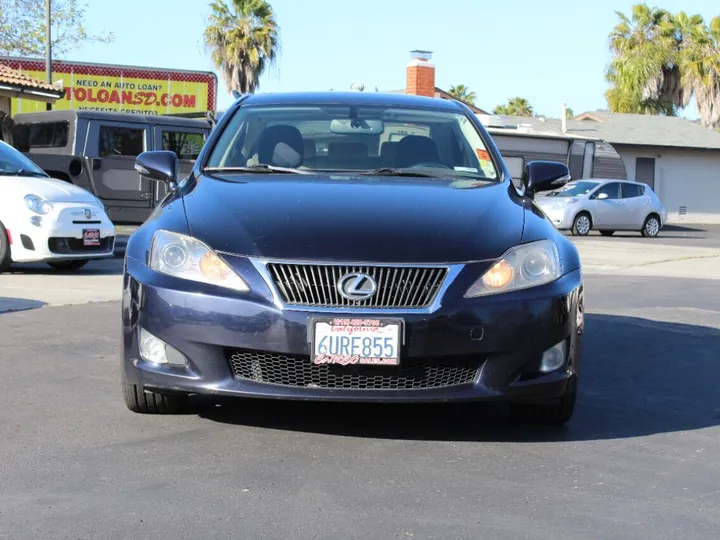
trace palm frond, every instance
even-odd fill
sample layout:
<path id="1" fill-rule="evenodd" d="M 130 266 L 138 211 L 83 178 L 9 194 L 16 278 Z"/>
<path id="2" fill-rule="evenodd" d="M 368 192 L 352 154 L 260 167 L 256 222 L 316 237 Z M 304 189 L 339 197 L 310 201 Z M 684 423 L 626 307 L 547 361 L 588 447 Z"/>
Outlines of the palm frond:
<path id="1" fill-rule="evenodd" d="M 264 0 L 231 0 L 231 6 L 222 0 L 215 0 L 210 4 L 211 10 L 204 36 L 206 48 L 210 51 L 212 62 L 222 73 L 228 92 L 235 90 L 241 93 L 254 93 L 259 86 L 259 78 L 270 65 L 274 65 L 280 53 L 279 27 L 275 19 L 275 15 L 269 3 Z"/>

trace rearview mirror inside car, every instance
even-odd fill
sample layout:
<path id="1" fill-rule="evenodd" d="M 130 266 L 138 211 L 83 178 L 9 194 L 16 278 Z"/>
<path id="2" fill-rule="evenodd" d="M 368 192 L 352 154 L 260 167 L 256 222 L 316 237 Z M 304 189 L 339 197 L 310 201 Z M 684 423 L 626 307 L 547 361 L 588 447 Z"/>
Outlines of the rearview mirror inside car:
<path id="1" fill-rule="evenodd" d="M 384 131 L 384 124 L 381 120 L 347 119 L 332 119 L 330 126 L 330 132 L 338 134 L 362 134 L 373 135 L 382 134 Z"/>

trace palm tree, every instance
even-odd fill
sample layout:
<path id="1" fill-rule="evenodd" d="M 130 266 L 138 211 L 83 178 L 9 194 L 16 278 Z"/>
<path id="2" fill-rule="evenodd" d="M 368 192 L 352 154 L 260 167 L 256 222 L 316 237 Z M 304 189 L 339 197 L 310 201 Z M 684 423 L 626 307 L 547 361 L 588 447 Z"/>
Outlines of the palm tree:
<path id="1" fill-rule="evenodd" d="M 456 86 L 451 86 L 448 92 L 451 96 L 455 98 L 466 102 L 474 105 L 476 98 L 475 92 L 471 92 L 467 86 L 463 84 L 460 84 Z"/>
<path id="2" fill-rule="evenodd" d="M 495 107 L 492 113 L 498 115 L 517 116 L 533 116 L 533 108 L 530 104 L 527 99 L 519 97 L 511 98 L 506 105 L 500 105 Z"/>
<path id="3" fill-rule="evenodd" d="M 213 63 L 222 73 L 228 92 L 254 93 L 259 86 L 259 78 L 268 66 L 275 62 L 280 49 L 279 30 L 274 13 L 269 3 L 264 0 L 230 0 L 230 6 L 223 0 L 215 0 L 210 4 L 211 14 L 204 35 L 206 47 L 210 50 Z"/>
<path id="4" fill-rule="evenodd" d="M 686 24 L 687 42 L 682 54 L 683 72 L 683 83 L 686 92 L 694 94 L 702 124 L 713 129 L 720 129 L 720 15 L 711 20 L 708 26 L 698 22 Z"/>
<path id="5" fill-rule="evenodd" d="M 682 83 L 680 57 L 684 39 L 681 24 L 697 24 L 699 17 L 695 16 L 679 21 L 667 11 L 644 4 L 635 4 L 630 18 L 616 10 L 620 21 L 610 34 L 610 48 L 613 58 L 606 72 L 606 78 L 613 86 L 605 93 L 611 112 L 676 115 L 678 109 L 688 106 L 690 98 Z"/>

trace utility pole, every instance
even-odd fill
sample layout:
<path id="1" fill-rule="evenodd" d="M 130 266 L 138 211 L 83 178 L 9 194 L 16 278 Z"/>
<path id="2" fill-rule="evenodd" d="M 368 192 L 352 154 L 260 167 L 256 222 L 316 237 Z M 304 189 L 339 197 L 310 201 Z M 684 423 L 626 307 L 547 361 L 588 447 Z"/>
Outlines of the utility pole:
<path id="1" fill-rule="evenodd" d="M 51 38 L 51 0 L 46 0 L 45 5 L 46 3 L 46 78 L 48 84 L 52 84 L 52 61 Z M 52 110 L 52 105 L 48 102 L 46 105 L 46 110 Z"/>

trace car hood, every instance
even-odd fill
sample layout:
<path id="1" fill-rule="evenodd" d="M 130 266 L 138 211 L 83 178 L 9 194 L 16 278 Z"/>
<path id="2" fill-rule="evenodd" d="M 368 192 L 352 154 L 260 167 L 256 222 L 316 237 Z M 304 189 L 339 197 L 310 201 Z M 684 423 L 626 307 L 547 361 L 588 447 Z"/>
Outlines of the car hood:
<path id="1" fill-rule="evenodd" d="M 500 256 L 505 250 L 521 241 L 524 217 L 522 204 L 509 196 L 508 185 L 420 178 L 298 176 L 282 175 L 235 175 L 217 179 L 202 176 L 182 195 L 191 235 L 218 251 L 261 258 L 298 260 L 426 263 L 435 262 L 463 262 Z"/>
<path id="2" fill-rule="evenodd" d="M 21 197 L 30 194 L 36 195 L 52 203 L 70 203 L 95 204 L 98 200 L 93 194 L 84 189 L 67 182 L 50 178 L 15 176 L 0 176 L 0 182 L 4 193 L 18 195 Z"/>

